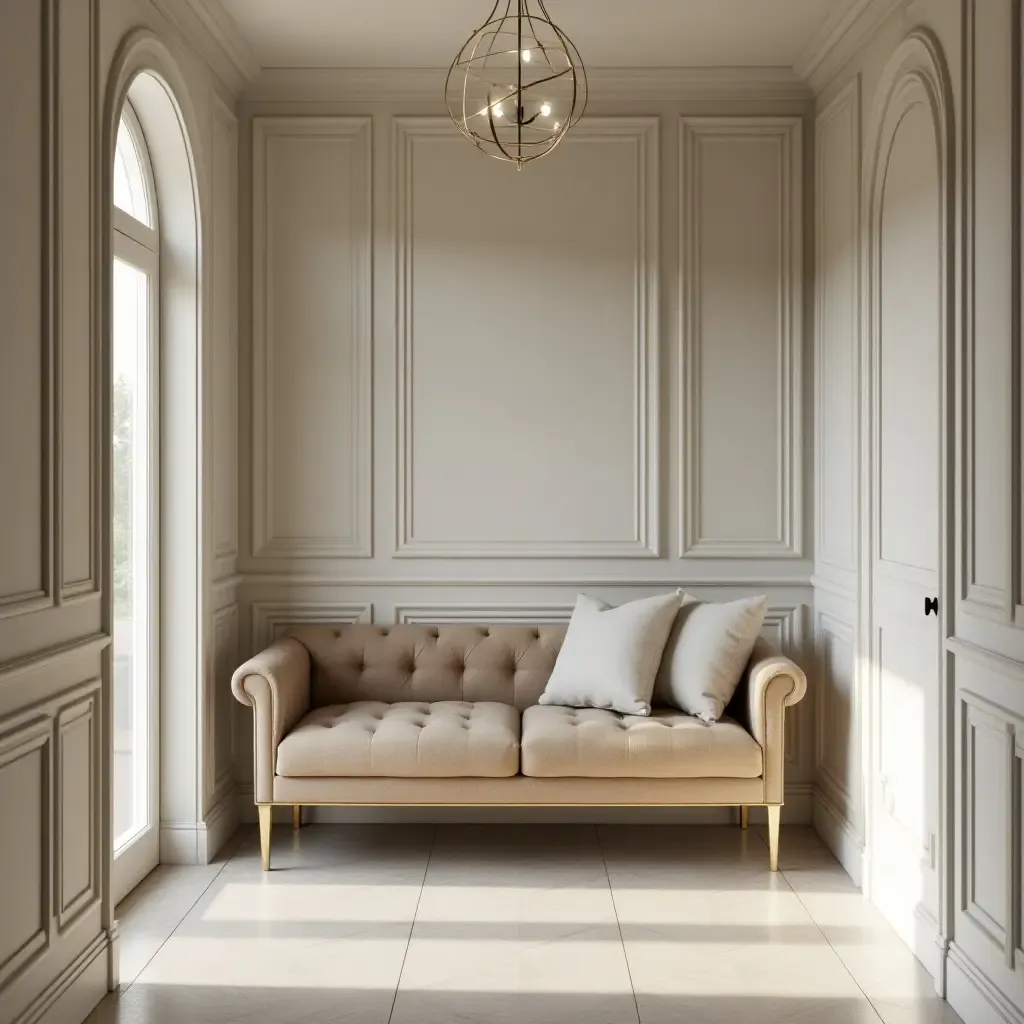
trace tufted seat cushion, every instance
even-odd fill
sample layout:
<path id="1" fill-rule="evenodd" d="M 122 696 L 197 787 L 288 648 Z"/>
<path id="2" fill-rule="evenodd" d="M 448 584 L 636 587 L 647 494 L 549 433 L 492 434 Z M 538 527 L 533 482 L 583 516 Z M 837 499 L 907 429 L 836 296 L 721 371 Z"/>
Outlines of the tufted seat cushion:
<path id="1" fill-rule="evenodd" d="M 276 774 L 289 777 L 342 777 L 365 776 L 390 777 L 514 777 L 519 766 L 520 713 L 513 707 L 503 703 L 454 701 L 382 703 L 371 700 L 318 708 L 306 715 L 278 745 Z"/>
<path id="2" fill-rule="evenodd" d="M 674 709 L 655 709 L 650 717 L 626 715 L 603 709 L 537 705 L 524 710 L 522 722 L 522 774 L 535 777 L 658 778 L 756 778 L 762 775 L 762 748 L 742 726 L 727 717 L 709 727 L 695 717 Z"/>

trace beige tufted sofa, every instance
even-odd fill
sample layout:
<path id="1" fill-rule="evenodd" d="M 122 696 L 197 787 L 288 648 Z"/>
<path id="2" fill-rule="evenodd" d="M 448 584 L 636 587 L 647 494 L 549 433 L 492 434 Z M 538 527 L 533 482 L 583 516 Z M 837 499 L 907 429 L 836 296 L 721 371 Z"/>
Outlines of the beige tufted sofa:
<path id="1" fill-rule="evenodd" d="M 297 626 L 236 670 L 231 684 L 237 700 L 254 708 L 254 796 L 258 806 L 264 869 L 269 869 L 271 807 L 290 804 L 298 828 L 302 805 L 387 806 L 637 806 L 738 805 L 744 828 L 749 805 L 765 805 L 768 811 L 771 869 L 777 870 L 779 810 L 783 801 L 785 709 L 803 698 L 807 680 L 798 666 L 759 639 L 726 718 L 711 727 L 678 710 L 656 707 L 651 717 L 628 716 L 597 708 L 577 709 L 538 704 L 565 634 L 566 626 Z"/>

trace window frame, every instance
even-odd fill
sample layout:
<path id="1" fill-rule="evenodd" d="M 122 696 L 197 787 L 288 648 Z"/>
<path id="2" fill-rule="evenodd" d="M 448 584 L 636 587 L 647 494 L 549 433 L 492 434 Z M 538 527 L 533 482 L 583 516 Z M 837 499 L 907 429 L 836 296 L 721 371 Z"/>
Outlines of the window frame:
<path id="1" fill-rule="evenodd" d="M 146 789 L 147 813 L 144 821 L 117 845 L 120 836 L 111 835 L 115 874 L 115 897 L 119 899 L 141 881 L 159 859 L 160 794 L 160 641 L 159 618 L 160 575 L 160 380 L 160 257 L 159 208 L 149 148 L 142 127 L 130 101 L 126 98 L 121 112 L 141 167 L 151 227 L 117 206 L 111 196 L 112 232 L 112 263 L 119 260 L 144 274 L 147 285 L 147 329 L 142 386 L 145 394 L 145 479 L 133 481 L 133 505 L 141 496 L 145 503 L 145 550 L 133 546 L 132 558 L 145 565 L 145 621 L 142 628 L 134 621 L 134 644 L 144 644 L 146 683 Z M 113 375 L 107 385 L 113 388 Z M 141 724 L 137 718 L 133 728 Z"/>

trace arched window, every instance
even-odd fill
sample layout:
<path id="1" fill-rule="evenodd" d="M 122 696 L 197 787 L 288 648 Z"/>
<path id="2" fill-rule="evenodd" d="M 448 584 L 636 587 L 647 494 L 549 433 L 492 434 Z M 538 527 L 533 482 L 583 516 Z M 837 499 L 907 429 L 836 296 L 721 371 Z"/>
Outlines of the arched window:
<path id="1" fill-rule="evenodd" d="M 124 102 L 115 149 L 113 181 L 113 293 L 111 385 L 114 720 L 113 806 L 116 889 L 126 892 L 158 862 L 159 838 L 157 795 L 157 568 L 159 564 L 157 509 L 158 459 L 157 455 L 158 405 L 157 401 L 159 265 L 159 220 L 152 168 L 144 134 L 130 102 Z"/>

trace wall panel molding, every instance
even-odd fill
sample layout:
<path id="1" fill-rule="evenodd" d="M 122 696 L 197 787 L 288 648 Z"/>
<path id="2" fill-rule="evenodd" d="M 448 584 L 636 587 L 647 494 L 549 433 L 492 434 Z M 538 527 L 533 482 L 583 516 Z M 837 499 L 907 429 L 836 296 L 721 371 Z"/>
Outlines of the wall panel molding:
<path id="1" fill-rule="evenodd" d="M 253 150 L 252 177 L 253 298 L 252 493 L 253 558 L 313 558 L 368 557 L 372 555 L 372 347 L 371 119 L 367 117 L 259 117 L 252 120 Z M 337 195 L 347 203 L 343 213 L 351 222 L 348 257 L 354 276 L 351 286 L 351 372 L 347 375 L 348 392 L 340 391 L 332 397 L 332 407 L 348 411 L 347 428 L 352 437 L 351 473 L 346 482 L 348 533 L 341 534 L 284 535 L 276 521 L 275 500 L 284 493 L 277 475 L 280 469 L 273 456 L 275 433 L 283 417 L 275 401 L 274 357 L 279 344 L 295 345 L 295 338 L 277 339 L 272 319 L 279 286 L 271 260 L 276 241 L 269 237 L 274 225 L 272 214 L 276 186 L 271 155 L 281 141 L 310 143 L 313 147 L 336 146 L 351 153 L 352 179 L 338 185 Z M 317 495 L 293 495 L 294 500 L 319 505 Z M 329 479 L 333 467 L 322 465 L 321 472 Z"/>
<path id="2" fill-rule="evenodd" d="M 60 708 L 56 716 L 55 813 L 56 828 L 55 849 L 55 903 L 58 930 L 63 933 L 90 907 L 99 899 L 103 843 L 99 834 L 101 799 L 101 749 L 97 709 L 101 684 L 98 678 L 87 684 L 92 690 Z"/>
<path id="3" fill-rule="evenodd" d="M 60 290 L 59 367 L 60 401 L 56 408 L 55 436 L 59 438 L 60 507 L 55 513 L 55 549 L 60 546 L 60 602 L 100 592 L 99 562 L 102 539 L 100 469 L 106 449 L 101 431 L 101 350 L 95 280 L 100 276 L 92 265 L 99 225 L 97 176 L 99 24 L 98 0 L 89 0 L 81 5 L 62 5 L 58 44 L 61 62 L 59 130 L 63 149 L 57 173 L 60 200 L 59 259 Z M 83 174 L 83 151 L 88 164 Z"/>
<path id="4" fill-rule="evenodd" d="M 282 598 L 277 600 L 254 601 L 250 607 L 251 625 L 251 635 L 255 651 L 263 649 L 290 626 L 313 623 L 339 626 L 358 623 L 368 623 L 373 621 L 373 605 L 369 603 L 358 603 L 331 601 L 290 600 Z"/>
<path id="5" fill-rule="evenodd" d="M 679 546 L 682 557 L 707 559 L 800 558 L 803 554 L 803 478 L 802 374 L 803 190 L 802 121 L 795 117 L 682 117 L 680 124 L 680 221 L 682 286 L 680 293 L 680 390 L 682 405 L 678 427 L 683 461 L 679 500 L 681 515 Z M 774 289 L 778 320 L 775 348 L 775 384 L 764 384 L 773 391 L 777 419 L 771 425 L 778 437 L 773 456 L 777 495 L 773 526 L 760 535 L 716 536 L 713 524 L 704 521 L 703 507 L 710 485 L 702 448 L 710 439 L 704 423 L 705 411 L 722 400 L 718 395 L 709 405 L 704 350 L 708 293 L 702 263 L 709 237 L 703 225 L 710 212 L 705 191 L 708 182 L 702 168 L 709 147 L 737 146 L 737 168 L 748 165 L 751 146 L 771 147 L 778 180 L 774 229 L 778 232 Z M 720 443 L 739 443 L 739 438 L 718 439 Z"/>
<path id="6" fill-rule="evenodd" d="M 816 694 L 816 718 L 814 767 L 818 784 L 826 793 L 830 803 L 842 812 L 847 821 L 858 809 L 859 796 L 856 778 L 842 778 L 832 762 L 832 756 L 845 748 L 853 755 L 847 760 L 858 766 L 860 762 L 860 725 L 861 705 L 857 688 L 856 645 L 853 625 L 818 609 L 815 614 L 816 624 L 818 683 Z M 842 716 L 837 702 L 841 699 L 832 665 L 833 644 L 844 644 L 849 650 L 849 704 L 846 715 Z"/>
<path id="7" fill-rule="evenodd" d="M 207 674 L 204 717 L 206 749 L 204 759 L 206 782 L 204 797 L 207 806 L 217 802 L 218 796 L 234 785 L 233 751 L 235 746 L 234 727 L 236 716 L 230 685 L 232 673 L 241 661 L 239 628 L 240 608 L 237 601 L 214 610 L 212 618 L 212 663 Z"/>
<path id="8" fill-rule="evenodd" d="M 57 0 L 44 0 L 33 7 L 39 20 L 40 145 L 34 146 L 26 139 L 7 139 L 12 146 L 24 143 L 27 161 L 38 160 L 39 221 L 32 225 L 20 219 L 11 226 L 15 232 L 24 227 L 26 238 L 31 238 L 33 228 L 40 239 L 39 323 L 22 325 L 28 330 L 38 328 L 41 345 L 37 377 L 14 371 L 23 369 L 13 359 L 5 360 L 6 376 L 24 394 L 37 392 L 39 416 L 39 490 L 34 498 L 36 509 L 18 519 L 3 521 L 11 532 L 32 522 L 38 524 L 38 567 L 30 584 L 26 578 L 13 585 L 0 579 L 0 619 L 50 608 L 58 598 L 62 573 L 58 530 L 61 487 L 59 417 L 60 398 L 61 260 L 60 184 L 60 5 Z M 11 509 L 36 488 L 22 485 L 11 489 L 6 501 Z M 15 350 L 24 358 L 33 337 L 12 340 Z M 4 465 L 10 477 L 24 480 L 25 466 Z M 0 406 L 18 410 L 13 391 Z M 32 192 L 26 190 L 23 209 L 32 209 Z M 29 435 L 16 450 L 27 450 L 35 440 Z M 23 310 L 13 302 L 7 314 L 15 318 Z M 27 68 L 31 81 L 35 80 L 34 68 Z M 19 547 L 26 548 L 23 536 L 18 538 Z M 31 106 L 31 91 L 23 99 Z"/>
<path id="9" fill-rule="evenodd" d="M 633 183 L 638 219 L 634 257 L 635 302 L 633 406 L 635 411 L 634 534 L 628 539 L 602 541 L 540 540 L 433 541 L 414 536 L 416 497 L 414 490 L 415 431 L 413 310 L 415 298 L 412 270 L 415 246 L 413 194 L 416 146 L 460 137 L 447 118 L 396 118 L 393 139 L 393 219 L 396 237 L 396 446 L 396 555 L 400 557 L 462 558 L 657 558 L 659 546 L 658 427 L 659 418 L 658 321 L 658 118 L 588 118 L 573 132 L 574 143 L 628 144 L 633 152 Z"/>
<path id="10" fill-rule="evenodd" d="M 541 587 L 594 588 L 663 588 L 674 589 L 680 586 L 679 573 L 666 562 L 666 569 L 671 569 L 663 576 L 643 575 L 567 574 L 560 576 L 526 575 L 522 577 L 495 575 L 458 576 L 454 574 L 413 576 L 353 576 L 334 574 L 321 575 L 268 572 L 245 573 L 244 580 L 247 585 L 316 586 L 403 588 L 433 587 L 537 588 Z M 695 576 L 687 573 L 686 588 L 720 588 L 726 590 L 737 588 L 748 592 L 774 588 L 804 590 L 809 588 L 807 577 L 784 575 L 752 575 L 741 578 L 731 577 L 720 578 L 714 575 Z"/>
<path id="11" fill-rule="evenodd" d="M 486 603 L 456 603 L 437 602 L 437 603 L 395 604 L 395 622 L 401 624 L 459 624 L 567 624 L 573 612 L 574 604 L 531 603 L 527 602 L 490 604 Z"/>
<path id="12" fill-rule="evenodd" d="M 815 418 L 817 430 L 815 449 L 815 561 L 847 574 L 857 572 L 857 518 L 851 513 L 847 537 L 832 538 L 828 523 L 840 521 L 858 507 L 859 456 L 858 383 L 860 364 L 860 267 L 861 125 L 860 75 L 854 77 L 816 119 L 815 186 L 816 281 L 815 298 Z M 847 291 L 840 301 L 839 322 L 849 325 L 849 337 L 837 339 L 848 347 L 847 353 L 833 351 L 837 343 L 828 335 L 829 325 L 832 250 L 828 247 L 834 218 L 834 229 L 849 241 L 848 274 L 839 284 Z M 829 473 L 838 460 L 832 441 L 844 448 L 849 461 L 847 480 L 830 481 L 838 485 L 849 484 L 849 494 L 831 493 Z M 849 406 L 840 422 L 833 422 L 836 410 L 826 387 L 835 371 L 849 389 L 842 397 Z M 837 159 L 844 165 L 840 173 L 848 175 L 848 189 L 842 194 L 833 187 L 829 171 L 832 146 L 838 147 Z"/>
<path id="13" fill-rule="evenodd" d="M 958 786 L 960 798 L 957 814 L 961 830 L 958 837 L 961 869 L 958 902 L 961 926 L 965 918 L 974 926 L 964 940 L 968 942 L 978 937 L 1013 970 L 1020 938 L 1019 916 L 1021 857 L 1020 757 L 1024 742 L 1024 720 L 981 694 L 962 688 L 958 692 L 960 726 Z"/>
<path id="14" fill-rule="evenodd" d="M 0 722 L 0 802 L 4 822 L 19 822 L 16 828 L 5 829 L 5 840 L 0 850 L 0 868 L 7 885 L 13 878 L 19 880 L 5 906 L 3 943 L 0 947 L 0 990 L 16 974 L 44 955 L 52 942 L 53 782 L 53 720 L 48 714 L 29 715 L 6 732 Z"/>
<path id="15" fill-rule="evenodd" d="M 1012 308 L 1021 302 L 1021 209 L 1013 183 L 1019 180 L 1021 105 L 1020 75 L 1020 0 L 968 0 L 965 13 L 965 58 L 964 258 L 963 417 L 961 438 L 963 467 L 961 554 L 961 597 L 966 614 L 999 622 L 1014 622 L 1016 612 L 1022 528 L 1020 524 L 1020 311 Z"/>
<path id="16" fill-rule="evenodd" d="M 238 288 L 237 258 L 238 240 L 237 192 L 238 184 L 238 123 L 234 114 L 214 91 L 211 100 L 213 135 L 211 150 L 211 185 L 215 197 L 211 220 L 212 243 L 211 284 L 213 329 L 212 334 L 212 416 L 216 431 L 212 445 L 213 474 L 210 486 L 214 540 L 214 579 L 232 573 L 239 553 L 239 504 L 238 499 L 239 417 Z"/>

